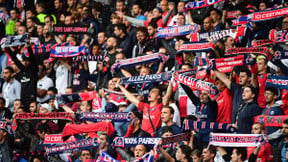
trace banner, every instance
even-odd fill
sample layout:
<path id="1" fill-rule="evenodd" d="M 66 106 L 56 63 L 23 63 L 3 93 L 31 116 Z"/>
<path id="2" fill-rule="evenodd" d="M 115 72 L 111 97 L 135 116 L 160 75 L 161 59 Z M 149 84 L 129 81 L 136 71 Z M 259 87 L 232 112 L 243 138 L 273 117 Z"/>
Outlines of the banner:
<path id="1" fill-rule="evenodd" d="M 223 1 L 224 0 L 204 0 L 202 1 L 198 1 L 188 2 L 185 6 L 185 11 L 194 9 L 207 7 Z"/>
<path id="2" fill-rule="evenodd" d="M 208 41 L 216 41 L 225 37 L 230 36 L 234 38 L 235 39 L 238 33 L 238 30 L 232 29 L 226 29 L 228 30 L 223 30 L 210 32 L 202 33 L 193 33 L 191 36 L 190 42 L 191 40 L 191 42 Z M 238 36 L 240 36 L 239 34 Z"/>
<path id="3" fill-rule="evenodd" d="M 288 89 L 288 76 L 281 76 L 271 75 L 267 78 L 266 83 L 266 85 L 264 86 L 269 87 L 269 86 L 274 87 L 280 89 Z"/>
<path id="4" fill-rule="evenodd" d="M 209 145 L 225 147 L 253 147 L 258 146 L 263 142 L 265 141 L 264 136 L 263 134 L 234 134 L 216 133 L 210 133 L 209 141 Z"/>
<path id="5" fill-rule="evenodd" d="M 231 133 L 236 132 L 236 129 L 232 127 L 232 124 L 223 123 L 209 122 L 200 122 L 189 120 L 184 120 L 182 127 L 183 130 L 195 130 L 197 132 L 202 129 L 214 131 L 212 130 L 223 130 Z"/>
<path id="6" fill-rule="evenodd" d="M 269 54 L 269 49 L 266 47 L 252 47 L 248 48 L 244 47 L 241 47 L 237 48 L 231 48 L 226 51 L 225 55 L 231 55 L 246 54 L 251 54 L 249 53 L 258 54 L 262 54 L 266 56 L 270 55 Z"/>
<path id="7" fill-rule="evenodd" d="M 9 21 L 10 17 L 8 14 L 2 11 L 0 11 L 0 20 L 4 22 L 3 23 L 5 26 L 8 21 Z"/>
<path id="8" fill-rule="evenodd" d="M 197 89 L 205 91 L 209 91 L 207 92 L 211 95 L 215 95 L 219 94 L 219 91 L 215 85 L 211 83 L 203 81 L 197 79 L 182 75 L 183 74 L 177 74 L 177 75 L 174 79 L 179 82 L 188 86 L 193 89 Z"/>
<path id="9" fill-rule="evenodd" d="M 277 43 L 280 42 L 287 42 L 288 40 L 288 35 L 287 30 L 278 30 L 272 29 L 269 34 L 269 38 L 272 42 L 273 41 Z"/>
<path id="10" fill-rule="evenodd" d="M 59 144 L 73 142 L 77 141 L 77 140 L 74 136 L 70 136 L 70 137 L 67 141 L 63 141 L 62 138 L 62 134 L 46 134 L 44 140 L 43 144 Z"/>
<path id="11" fill-rule="evenodd" d="M 48 155 L 52 155 L 65 153 L 78 152 L 79 152 L 84 149 L 87 150 L 87 149 L 89 150 L 93 148 L 93 147 L 97 147 L 99 146 L 97 138 L 92 138 L 90 139 L 86 139 L 78 141 L 61 144 L 54 145 L 50 146 L 46 146 L 45 148 L 47 156 Z"/>
<path id="12" fill-rule="evenodd" d="M 134 147 L 139 144 L 142 144 L 149 147 L 152 147 L 158 143 L 158 141 L 162 138 L 146 137 L 116 137 L 113 142 L 114 146 L 117 147 L 127 148 L 128 147 Z"/>
<path id="13" fill-rule="evenodd" d="M 159 28 L 157 34 L 156 32 L 156 37 L 159 38 L 173 37 L 178 36 L 187 35 L 191 33 L 197 33 L 199 29 L 194 26 L 193 26 L 189 24 L 190 25 L 176 26 L 163 28 Z"/>
<path id="14" fill-rule="evenodd" d="M 2 38 L 1 43 L 1 48 L 10 47 L 18 46 L 27 44 L 28 40 L 28 34 L 26 33 L 27 34 L 13 36 L 9 36 L 5 38 Z"/>
<path id="15" fill-rule="evenodd" d="M 273 56 L 272 61 L 275 60 L 288 59 L 288 51 L 275 51 L 274 55 Z"/>
<path id="16" fill-rule="evenodd" d="M 15 119 L 26 120 L 44 119 L 61 120 L 67 120 L 71 121 L 73 120 L 71 114 L 72 113 L 62 112 L 52 112 L 50 113 L 16 113 L 15 115 Z"/>
<path id="17" fill-rule="evenodd" d="M 84 112 L 86 113 L 81 113 L 80 119 L 83 120 L 97 122 L 97 121 L 110 120 L 114 122 L 127 122 L 132 121 L 133 117 L 131 112 L 127 113 L 122 113 L 118 112 L 112 113 L 96 112 Z"/>
<path id="18" fill-rule="evenodd" d="M 97 92 L 95 91 L 89 91 L 91 92 L 86 92 L 70 94 L 62 94 L 56 95 L 56 97 L 57 103 L 61 105 L 64 104 L 75 102 L 83 101 L 87 101 L 92 100 L 97 97 Z"/>
<path id="19" fill-rule="evenodd" d="M 251 21 L 255 22 L 264 21 L 272 19 L 279 17 L 288 15 L 288 7 L 281 7 L 283 8 L 278 8 L 274 9 L 261 11 L 259 12 L 255 12 L 252 14 Z"/>
<path id="20" fill-rule="evenodd" d="M 76 25 L 70 26 L 64 26 L 56 25 L 54 26 L 53 27 L 53 33 L 58 34 L 83 34 L 87 33 L 89 26 L 74 26 Z"/>
<path id="21" fill-rule="evenodd" d="M 90 53 L 89 48 L 88 48 L 85 46 L 72 46 L 68 45 L 70 46 L 66 46 L 62 47 L 64 46 L 60 47 L 62 46 L 57 46 L 53 48 L 51 48 L 50 53 L 50 57 L 72 57 L 82 55 L 88 55 Z"/>
<path id="22" fill-rule="evenodd" d="M 177 53 L 188 52 L 201 52 L 206 51 L 204 52 L 214 51 L 214 44 L 212 43 L 202 42 L 204 43 L 186 43 L 180 46 L 180 47 L 177 52 Z"/>
<path id="23" fill-rule="evenodd" d="M 259 115 L 255 117 L 254 116 L 254 120 L 255 124 L 257 122 L 262 124 L 266 127 L 282 127 L 284 120 L 288 119 L 288 115 L 273 116 L 265 115 Z"/>

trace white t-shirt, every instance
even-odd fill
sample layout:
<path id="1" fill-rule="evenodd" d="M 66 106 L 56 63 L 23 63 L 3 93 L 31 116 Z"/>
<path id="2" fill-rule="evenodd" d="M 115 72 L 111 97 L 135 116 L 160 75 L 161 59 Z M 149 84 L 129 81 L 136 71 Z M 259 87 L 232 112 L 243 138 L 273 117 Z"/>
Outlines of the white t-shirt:
<path id="1" fill-rule="evenodd" d="M 47 90 L 49 90 L 47 89 L 54 86 L 52 79 L 51 79 L 45 75 L 42 79 L 38 80 L 37 84 L 37 88 Z M 49 99 L 49 97 L 46 93 L 46 96 L 42 97 L 44 98 L 37 97 L 37 102 L 41 103 Z"/>
<path id="2" fill-rule="evenodd" d="M 56 87 L 57 91 L 58 89 L 58 94 L 63 94 L 65 93 L 65 89 L 69 86 L 71 85 L 71 74 L 69 70 L 62 64 L 61 64 L 56 67 L 56 82 L 55 80 Z"/>

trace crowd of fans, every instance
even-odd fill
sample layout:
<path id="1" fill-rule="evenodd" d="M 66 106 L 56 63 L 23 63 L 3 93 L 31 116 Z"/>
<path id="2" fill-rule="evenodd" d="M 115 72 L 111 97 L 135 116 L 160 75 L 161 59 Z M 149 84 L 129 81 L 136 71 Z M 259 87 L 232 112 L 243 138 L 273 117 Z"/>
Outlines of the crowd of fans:
<path id="1" fill-rule="evenodd" d="M 153 148 L 140 144 L 131 148 L 112 147 L 115 136 L 124 137 L 170 137 L 184 132 L 183 121 L 211 122 L 231 124 L 238 134 L 264 134 L 267 140 L 257 147 L 232 147 L 208 146 L 210 129 L 190 130 L 191 135 L 190 139 L 177 142 L 171 147 L 163 147 L 160 140 L 156 149 L 160 155 L 154 157 L 154 161 L 188 161 L 199 162 L 226 161 L 239 162 L 247 160 L 260 162 L 284 162 L 288 160 L 288 120 L 283 121 L 283 127 L 264 127 L 263 123 L 254 121 L 254 117 L 261 115 L 288 115 L 288 90 L 265 85 L 267 78 L 272 75 L 288 76 L 288 60 L 274 60 L 274 67 L 269 66 L 272 58 L 265 55 L 248 53 L 249 65 L 233 67 L 231 71 L 224 73 L 211 64 L 202 66 L 196 64 L 196 59 L 203 58 L 211 60 L 225 57 L 227 50 L 238 47 L 252 47 L 252 41 L 269 39 L 269 32 L 273 29 L 285 31 L 288 27 L 288 17 L 280 16 L 273 19 L 234 26 L 232 21 L 242 16 L 287 6 L 288 2 L 283 0 L 227 0 L 193 9 L 186 10 L 187 1 L 177 0 L 67 0 L 15 0 L 0 0 L 0 38 L 30 33 L 27 45 L 2 48 L 0 52 L 1 68 L 1 76 L 0 119 L 10 124 L 17 123 L 17 127 L 14 131 L 4 128 L 0 128 L 0 162 L 15 161 L 85 161 L 85 159 L 100 159 L 101 153 L 105 152 L 115 159 L 130 161 L 137 160 L 150 151 L 154 156 Z M 85 132 L 80 134 L 81 139 L 98 138 L 99 148 L 85 149 L 75 152 L 50 156 L 45 153 L 44 137 L 48 134 L 60 134 L 69 121 L 48 119 L 42 120 L 14 120 L 16 113 L 51 113 L 53 112 L 68 112 L 76 116 L 80 113 L 89 112 L 132 112 L 133 122 L 111 122 L 117 133 L 111 136 L 106 132 Z M 199 34 L 243 27 L 247 33 L 237 38 L 230 36 L 211 42 L 215 47 L 212 52 L 177 52 L 184 43 L 191 42 L 191 33 L 186 35 L 162 38 L 156 36 L 160 28 L 182 26 L 189 24 Z M 41 44 L 69 43 L 74 46 L 89 46 L 89 55 L 105 58 L 92 65 L 87 61 L 77 62 L 71 57 L 51 58 L 49 53 L 34 54 L 31 48 L 32 38 L 37 38 Z M 193 69 L 195 73 L 208 71 L 206 76 L 197 79 L 213 83 L 220 92 L 216 98 L 211 96 L 209 91 L 195 89 L 174 80 L 179 71 L 187 71 Z M 173 76 L 171 80 L 151 83 L 121 84 L 122 78 L 164 73 L 172 70 Z M 142 64 L 118 69 L 119 61 L 149 55 L 156 53 L 165 54 L 169 60 Z M 90 101 L 85 100 L 64 105 L 57 103 L 57 95 L 66 94 L 77 94 L 96 90 L 98 96 Z M 53 26 L 88 26 L 93 30 L 86 34 L 57 34 L 53 32 Z M 269 49 L 269 55 L 273 57 L 279 50 L 288 50 L 287 44 L 283 42 L 264 45 Z M 78 124 L 92 124 L 91 122 L 79 120 L 74 120 Z M 24 54 L 24 48 L 28 49 L 29 57 Z M 224 133 L 223 129 L 213 131 Z M 227 15 L 234 12 L 234 17 Z M 8 14 L 9 20 L 3 19 Z"/>

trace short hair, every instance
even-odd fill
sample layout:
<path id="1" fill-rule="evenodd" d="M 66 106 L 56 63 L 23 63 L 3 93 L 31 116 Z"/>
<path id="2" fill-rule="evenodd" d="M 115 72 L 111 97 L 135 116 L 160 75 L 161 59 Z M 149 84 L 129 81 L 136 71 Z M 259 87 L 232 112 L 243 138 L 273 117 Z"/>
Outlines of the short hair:
<path id="1" fill-rule="evenodd" d="M 170 106 L 166 106 L 162 107 L 165 108 L 169 109 L 171 114 L 174 114 L 175 113 L 174 109 Z"/>
<path id="2" fill-rule="evenodd" d="M 28 19 L 34 22 L 35 23 L 36 22 L 35 18 L 31 17 L 29 17 L 25 20 L 27 21 Z"/>
<path id="3" fill-rule="evenodd" d="M 6 66 L 5 69 L 11 71 L 9 72 L 13 74 L 14 72 L 13 68 L 10 66 Z"/>
<path id="4" fill-rule="evenodd" d="M 264 125 L 258 122 L 253 123 L 255 124 L 259 124 L 260 125 L 260 129 L 263 130 L 265 129 Z"/>
<path id="5" fill-rule="evenodd" d="M 162 127 L 161 136 L 165 133 L 170 132 L 173 134 L 174 134 L 172 127 L 168 126 L 164 126 Z"/>
<path id="6" fill-rule="evenodd" d="M 212 13 L 210 12 L 214 11 L 221 17 L 222 17 L 222 13 L 219 9 L 215 8 L 212 8 L 209 13 Z"/>
<path id="7" fill-rule="evenodd" d="M 283 121 L 283 124 L 287 124 L 288 126 L 288 119 L 287 119 Z"/>
<path id="8" fill-rule="evenodd" d="M 274 95 L 278 96 L 278 92 L 277 88 L 273 87 L 265 87 L 265 91 L 269 91 L 273 93 Z"/>
<path id="9" fill-rule="evenodd" d="M 153 27 L 155 29 L 157 29 L 158 25 L 154 22 L 151 22 L 147 25 Z"/>
<path id="10" fill-rule="evenodd" d="M 45 9 L 45 4 L 44 0 L 40 0 L 35 4 L 39 5 L 37 6 L 40 7 L 44 9 Z"/>
<path id="11" fill-rule="evenodd" d="M 186 66 L 187 66 L 191 69 L 194 67 L 190 64 L 186 63 L 184 64 L 182 64 L 181 67 Z"/>
<path id="12" fill-rule="evenodd" d="M 201 151 L 197 149 L 196 149 L 192 151 L 191 155 L 194 156 L 194 155 L 198 157 L 201 157 Z"/>
<path id="13" fill-rule="evenodd" d="M 122 30 L 123 33 L 126 33 L 126 26 L 124 24 L 120 23 L 121 24 L 116 24 L 115 26 L 118 30 Z"/>
<path id="14" fill-rule="evenodd" d="M 236 153 L 237 155 L 241 155 L 241 160 L 245 161 L 247 157 L 247 152 L 246 147 L 236 147 L 235 150 L 236 148 Z"/>
<path id="15" fill-rule="evenodd" d="M 67 89 L 71 89 L 73 93 L 75 92 L 74 88 L 72 86 L 69 86 L 65 88 Z"/>
<path id="16" fill-rule="evenodd" d="M 120 18 L 117 14 L 113 13 L 112 13 L 110 17 L 110 19 L 116 18 L 114 19 L 120 19 Z"/>
<path id="17" fill-rule="evenodd" d="M 50 20 L 51 21 L 55 24 L 53 17 L 50 15 L 46 15 L 44 19 L 49 18 Z"/>
<path id="18" fill-rule="evenodd" d="M 136 111 L 132 111 L 132 112 L 136 118 L 137 118 L 141 121 L 139 122 L 142 122 L 143 116 L 141 113 L 135 110 Z"/>
<path id="19" fill-rule="evenodd" d="M 251 71 L 246 67 L 242 67 L 240 70 L 240 72 L 242 72 L 246 73 L 248 77 L 251 77 Z"/>
<path id="20" fill-rule="evenodd" d="M 0 97 L 0 100 L 2 100 L 4 105 L 5 105 L 6 101 L 3 97 Z"/>
<path id="21" fill-rule="evenodd" d="M 51 91 L 55 94 L 59 93 L 58 92 L 57 88 L 53 87 L 50 87 L 49 86 L 48 91 Z"/>
<path id="22" fill-rule="evenodd" d="M 148 34 L 147 28 L 143 27 L 140 27 L 136 29 L 136 32 L 140 32 L 144 33 L 147 38 Z"/>
<path id="23" fill-rule="evenodd" d="M 142 8 L 140 4 L 136 2 L 136 3 L 133 4 L 134 7 L 136 5 L 140 8 L 138 9 L 142 9 Z"/>
<path id="24" fill-rule="evenodd" d="M 185 145 L 181 145 L 180 144 L 179 149 L 181 149 L 182 153 L 184 154 L 186 159 L 189 159 L 191 155 L 192 150 L 189 146 Z"/>

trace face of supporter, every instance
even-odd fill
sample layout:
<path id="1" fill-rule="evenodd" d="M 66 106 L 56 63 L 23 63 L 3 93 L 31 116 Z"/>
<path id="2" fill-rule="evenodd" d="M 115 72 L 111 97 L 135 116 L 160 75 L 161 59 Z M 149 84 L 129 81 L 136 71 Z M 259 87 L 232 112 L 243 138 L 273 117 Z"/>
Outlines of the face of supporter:
<path id="1" fill-rule="evenodd" d="M 3 76 L 5 81 L 8 82 L 12 79 L 12 72 L 11 74 L 10 70 L 6 69 L 4 69 L 4 73 Z"/>
<path id="2" fill-rule="evenodd" d="M 26 28 L 23 26 L 19 26 L 17 32 L 18 35 L 21 35 L 26 33 Z"/>
<path id="3" fill-rule="evenodd" d="M 49 112 L 48 109 L 44 108 L 45 107 L 40 107 L 39 113 L 48 113 Z"/>
<path id="4" fill-rule="evenodd" d="M 28 12 L 27 10 L 25 14 L 26 18 L 33 17 L 34 17 L 34 15 L 31 10 L 28 10 Z"/>
<path id="5" fill-rule="evenodd" d="M 177 8 L 178 13 L 183 12 L 184 12 L 185 3 L 183 2 L 179 2 Z"/>
<path id="6" fill-rule="evenodd" d="M 70 7 L 74 5 L 74 0 L 67 0 L 68 7 Z"/>
<path id="7" fill-rule="evenodd" d="M 144 145 L 137 145 L 135 148 L 134 154 L 136 159 L 138 159 L 142 157 L 144 154 L 145 156 L 146 150 L 146 149 Z"/>
<path id="8" fill-rule="evenodd" d="M 136 16 L 140 14 L 141 11 L 138 5 L 133 5 L 132 10 L 132 15 Z"/>
<path id="9" fill-rule="evenodd" d="M 36 156 L 33 160 L 33 162 L 40 162 L 42 161 L 38 158 Z"/>
<path id="10" fill-rule="evenodd" d="M 51 19 L 48 17 L 46 17 L 44 21 L 45 21 L 45 25 L 50 26 L 52 26 L 52 22 L 53 23 Z"/>
<path id="11" fill-rule="evenodd" d="M 184 15 L 178 15 L 177 20 L 178 27 L 179 26 L 185 25 L 185 19 Z"/>
<path id="12" fill-rule="evenodd" d="M 285 124 L 285 122 L 282 126 L 282 130 L 281 128 L 282 134 L 285 136 L 283 137 L 288 137 L 288 124 Z"/>
<path id="13" fill-rule="evenodd" d="M 21 101 L 17 100 L 15 102 L 14 100 L 13 107 L 13 108 L 17 110 L 21 105 L 22 104 Z"/>
<path id="14" fill-rule="evenodd" d="M 92 157 L 90 151 L 86 150 L 82 150 L 84 151 L 81 151 L 80 158 L 78 158 L 82 161 L 80 162 L 83 162 L 87 159 L 92 159 Z"/>
<path id="15" fill-rule="evenodd" d="M 8 133 L 3 130 L 0 130 L 0 141 L 2 141 L 6 136 L 7 134 Z"/>
<path id="16" fill-rule="evenodd" d="M 116 42 L 115 38 L 111 37 L 109 38 L 108 39 L 106 43 L 106 48 L 108 51 L 111 50 L 116 47 Z"/>
<path id="17" fill-rule="evenodd" d="M 43 34 L 43 26 L 41 25 L 37 25 L 37 32 L 38 36 L 42 36 Z"/>
<path id="18" fill-rule="evenodd" d="M 287 29 L 288 25 L 288 17 L 287 17 L 283 19 L 282 22 L 282 29 Z"/>
<path id="19" fill-rule="evenodd" d="M 55 9 L 59 9 L 60 8 L 62 4 L 61 5 L 60 0 L 54 0 L 54 5 Z"/>
<path id="20" fill-rule="evenodd" d="M 272 102 L 276 100 L 277 96 L 272 92 L 268 90 L 266 90 L 264 94 L 265 98 L 265 100 L 266 104 L 270 104 Z"/>
<path id="21" fill-rule="evenodd" d="M 99 138 L 99 142 L 102 148 L 105 148 L 108 144 L 107 140 L 106 139 L 106 135 L 100 135 Z"/>
<path id="22" fill-rule="evenodd" d="M 146 37 L 144 33 L 140 31 L 137 31 L 136 36 L 137 40 L 141 43 L 144 43 L 146 39 Z"/>
<path id="23" fill-rule="evenodd" d="M 239 156 L 237 153 L 237 149 L 233 149 L 231 157 L 231 161 L 234 162 L 238 162 L 241 158 L 241 153 Z"/>
<path id="24" fill-rule="evenodd" d="M 260 3 L 259 6 L 259 10 L 261 11 L 266 9 L 266 4 L 264 3 Z"/>
<path id="25" fill-rule="evenodd" d="M 154 8 L 152 12 L 152 18 L 156 18 L 161 16 L 161 14 L 157 8 Z"/>
<path id="26" fill-rule="evenodd" d="M 215 22 L 218 21 L 220 17 L 216 11 L 211 11 L 210 13 L 210 17 L 214 23 Z"/>
<path id="27" fill-rule="evenodd" d="M 184 65 L 181 67 L 181 71 L 186 71 L 191 69 L 188 65 Z"/>
<path id="28" fill-rule="evenodd" d="M 189 64 L 193 62 L 192 61 L 194 60 L 194 55 L 191 53 L 189 53 L 183 52 L 183 56 L 184 62 L 185 64 Z"/>
<path id="29" fill-rule="evenodd" d="M 240 72 L 239 77 L 239 83 L 241 86 L 245 86 L 249 81 L 249 78 L 246 72 Z"/>
<path id="30" fill-rule="evenodd" d="M 211 18 L 207 17 L 208 18 L 205 18 L 203 22 L 203 26 L 204 30 L 209 31 L 211 30 L 213 26 L 212 27 L 212 22 Z"/>
<path id="31" fill-rule="evenodd" d="M 213 155 L 215 154 L 213 154 L 206 148 L 204 148 L 202 153 L 203 159 L 204 162 L 207 162 L 211 160 L 212 158 L 213 160 Z"/>
<path id="32" fill-rule="evenodd" d="M 206 91 L 201 91 L 200 98 L 200 102 L 203 103 L 207 103 L 209 100 L 208 92 Z"/>
<path id="33" fill-rule="evenodd" d="M 120 62 L 118 61 L 124 60 L 124 54 L 120 53 L 121 54 L 117 54 L 116 57 L 116 61 L 114 62 Z"/>
<path id="34" fill-rule="evenodd" d="M 125 10 L 125 6 L 123 2 L 116 2 L 116 10 L 119 11 L 123 12 Z"/>
<path id="35" fill-rule="evenodd" d="M 140 76 L 150 75 L 148 74 L 150 74 L 150 70 L 148 68 L 144 67 L 142 67 L 140 71 Z"/>
<path id="36" fill-rule="evenodd" d="M 162 0 L 160 3 L 160 7 L 162 10 L 164 12 L 168 10 L 168 1 L 166 0 Z"/>
<path id="37" fill-rule="evenodd" d="M 158 101 L 160 98 L 159 90 L 155 88 L 154 88 L 152 89 L 151 89 L 149 93 L 148 100 L 149 102 Z"/>
<path id="38" fill-rule="evenodd" d="M 161 112 L 161 119 L 163 123 L 167 123 L 173 119 L 173 113 L 172 115 L 169 108 L 163 108 Z"/>
<path id="39" fill-rule="evenodd" d="M 149 36 L 153 36 L 155 34 L 155 30 L 152 26 L 148 26 L 148 32 Z"/>
<path id="40" fill-rule="evenodd" d="M 251 133 L 254 134 L 261 134 L 264 132 L 262 132 L 260 124 L 253 124 L 252 127 Z"/>
<path id="41" fill-rule="evenodd" d="M 88 103 L 88 101 L 82 101 L 80 105 L 80 112 L 89 112 L 91 108 L 91 107 Z"/>
<path id="42" fill-rule="evenodd" d="M 29 105 L 29 109 L 31 113 L 36 113 L 37 111 L 37 106 L 35 102 L 33 102 Z"/>
<path id="43" fill-rule="evenodd" d="M 45 25 L 43 29 L 43 36 L 46 38 L 50 37 L 49 36 L 48 32 L 50 27 L 51 26 Z"/>
<path id="44" fill-rule="evenodd" d="M 68 25 L 73 23 L 72 18 L 72 16 L 70 15 L 68 16 L 66 16 L 64 22 L 65 25 Z"/>
<path id="45" fill-rule="evenodd" d="M 40 138 L 40 139 L 44 139 L 46 134 L 47 134 L 47 130 L 43 131 L 42 129 L 41 131 L 37 130 L 37 133 Z"/>
<path id="46" fill-rule="evenodd" d="M 10 17 L 12 20 L 16 20 L 18 15 L 16 11 L 15 10 L 11 10 L 10 13 Z"/>
<path id="47" fill-rule="evenodd" d="M 201 159 L 197 156 L 196 155 L 192 155 L 192 158 L 193 162 L 200 162 Z"/>
<path id="48" fill-rule="evenodd" d="M 215 84 L 220 92 L 223 92 L 225 88 L 226 88 L 224 84 L 221 80 L 217 80 L 215 83 Z"/>
<path id="49" fill-rule="evenodd" d="M 168 137 L 174 136 L 173 135 L 173 133 L 171 132 L 166 132 L 162 134 L 161 137 L 165 137 L 163 138 Z"/>
<path id="50" fill-rule="evenodd" d="M 31 19 L 27 19 L 26 24 L 26 25 L 28 29 L 33 28 L 35 24 Z"/>
<path id="51" fill-rule="evenodd" d="M 105 43 L 106 40 L 104 32 L 100 32 L 99 34 L 98 32 L 98 38 L 97 39 L 99 44 L 101 44 L 101 45 Z"/>
<path id="52" fill-rule="evenodd" d="M 185 157 L 185 153 L 184 155 L 181 149 L 182 148 L 179 148 L 176 152 L 176 158 L 178 161 L 182 161 Z"/>
<path id="53" fill-rule="evenodd" d="M 92 48 L 92 55 L 99 55 L 101 51 L 100 47 L 98 45 L 94 45 Z"/>
<path id="54" fill-rule="evenodd" d="M 15 24 L 14 28 L 15 32 L 17 32 L 19 27 L 21 26 L 21 23 L 17 21 L 16 23 L 15 21 Z"/>
<path id="55" fill-rule="evenodd" d="M 261 59 L 257 61 L 257 68 L 259 73 L 261 73 L 265 72 L 267 68 L 267 64 L 266 64 L 264 59 Z"/>
<path id="56" fill-rule="evenodd" d="M 122 30 L 120 30 L 116 27 L 114 27 L 114 33 L 116 37 L 120 37 L 122 33 Z"/>
<path id="57" fill-rule="evenodd" d="M 232 37 L 228 37 L 225 43 L 224 43 L 227 49 L 228 48 L 233 48 L 234 46 L 234 39 Z"/>
<path id="58" fill-rule="evenodd" d="M 255 95 L 254 95 L 249 87 L 245 87 L 243 92 L 242 97 L 243 101 L 248 101 L 254 98 Z"/>

